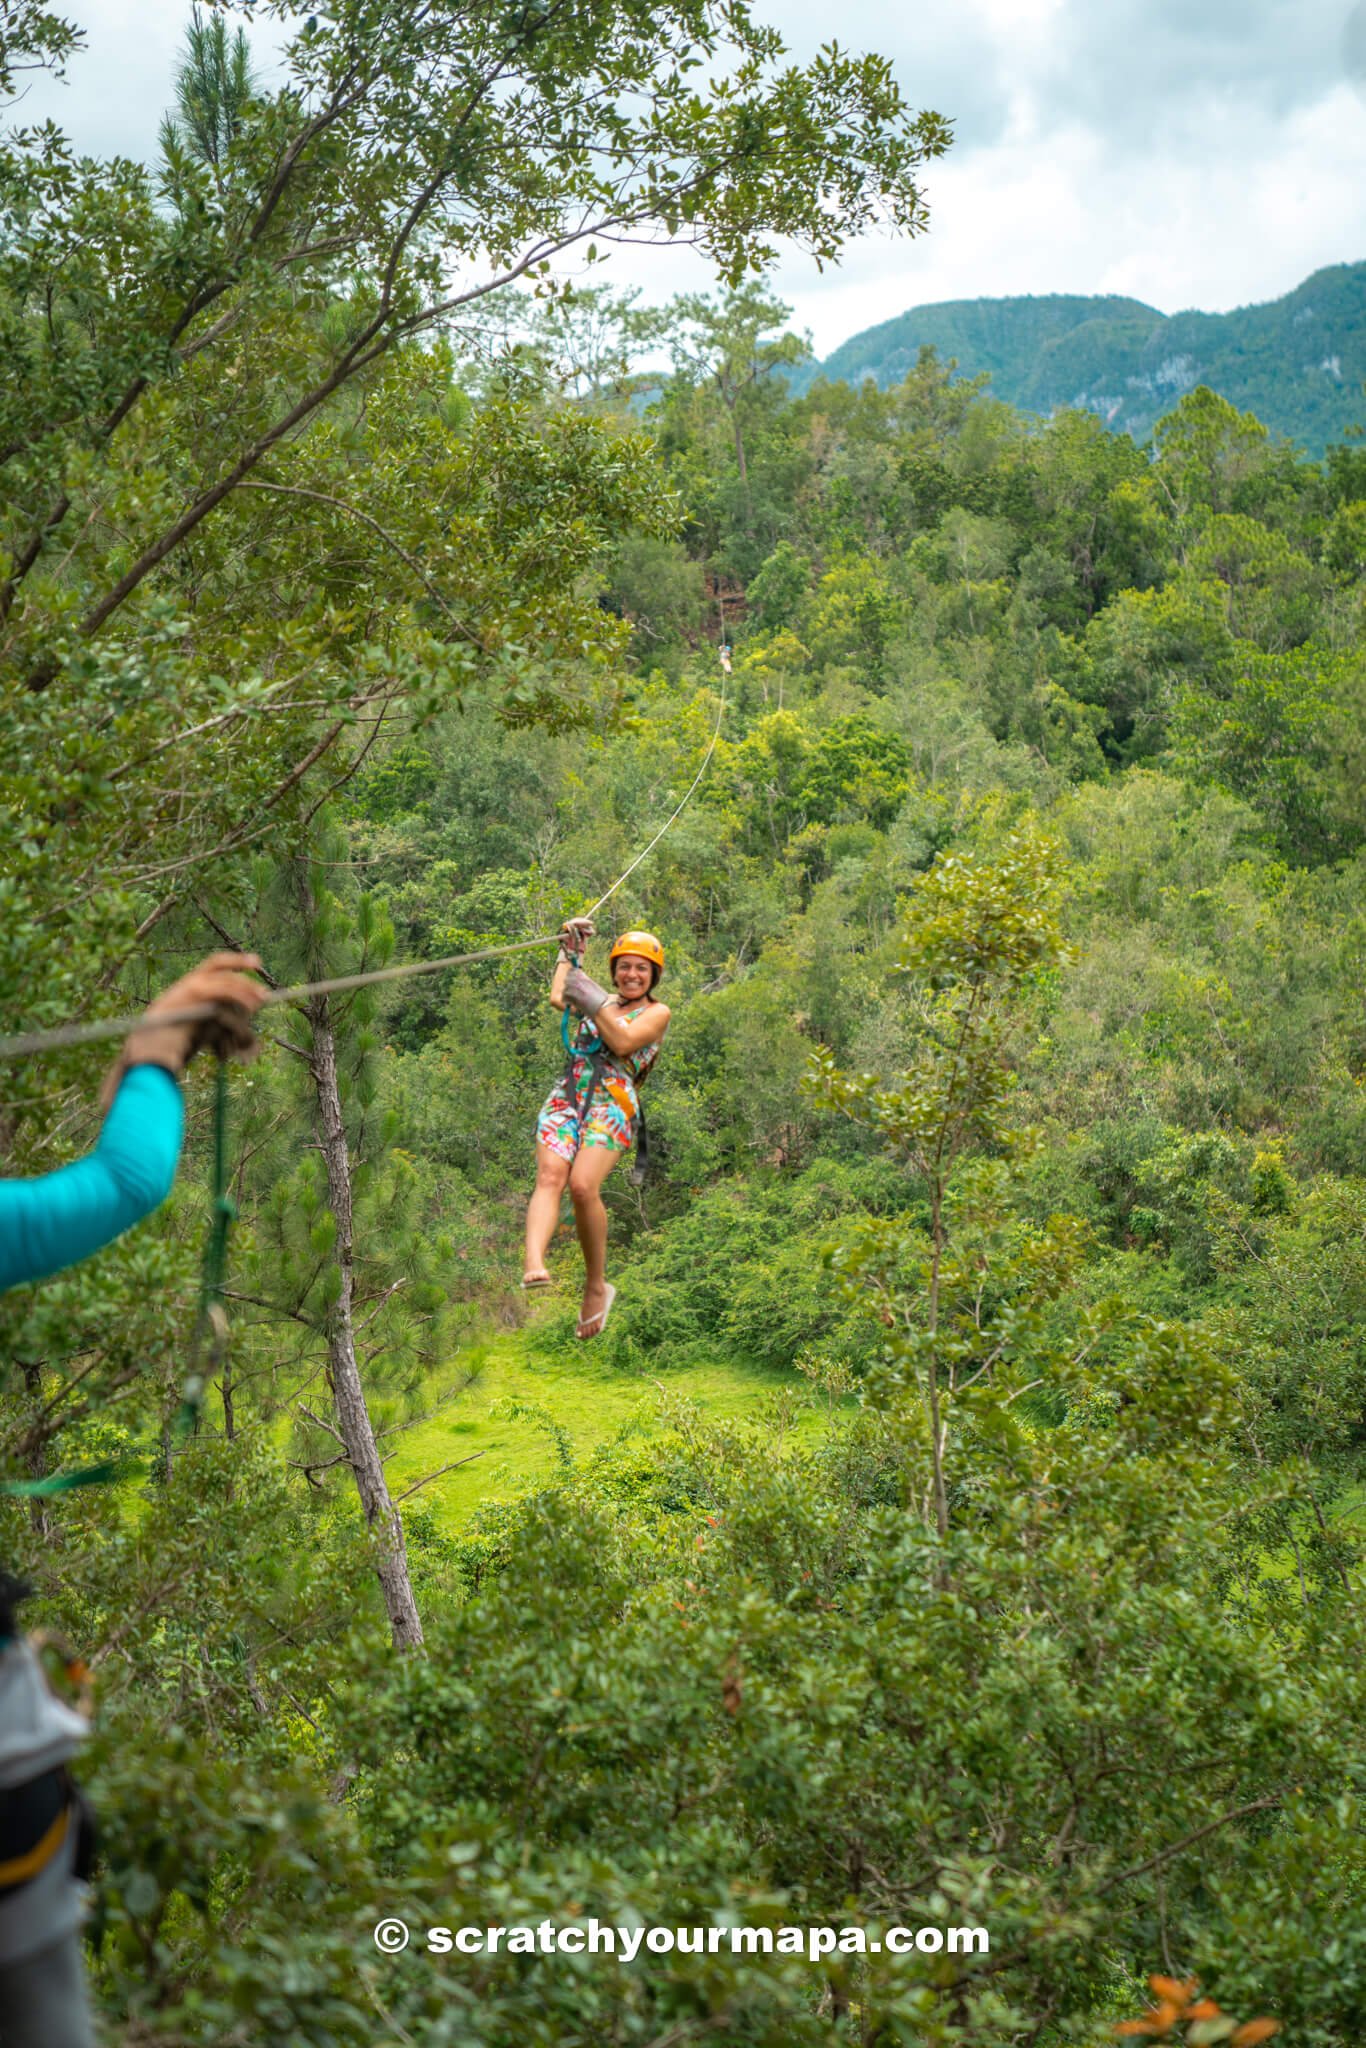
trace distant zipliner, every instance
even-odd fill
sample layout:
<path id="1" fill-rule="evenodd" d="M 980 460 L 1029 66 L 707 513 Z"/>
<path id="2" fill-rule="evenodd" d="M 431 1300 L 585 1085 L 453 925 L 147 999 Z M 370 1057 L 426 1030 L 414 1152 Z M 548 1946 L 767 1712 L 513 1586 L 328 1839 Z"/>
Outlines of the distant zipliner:
<path id="1" fill-rule="evenodd" d="M 619 935 L 608 957 L 615 993 L 602 988 L 583 971 L 582 956 L 595 927 L 587 917 L 567 921 L 549 991 L 550 1004 L 560 1012 L 569 1066 L 543 1104 L 536 1127 L 537 1178 L 527 1209 L 524 1287 L 534 1290 L 551 1284 L 545 1256 L 558 1223 L 562 1194 L 569 1189 L 586 1272 L 576 1336 L 584 1340 L 601 1335 L 616 1294 L 604 1275 L 609 1219 L 600 1193 L 607 1176 L 636 1143 L 641 1175 L 646 1133 L 638 1090 L 657 1058 L 671 1013 L 653 994 L 664 967 L 664 950 L 654 934 L 636 929 Z M 571 1013 L 581 1020 L 572 1034 L 568 1023 Z"/>

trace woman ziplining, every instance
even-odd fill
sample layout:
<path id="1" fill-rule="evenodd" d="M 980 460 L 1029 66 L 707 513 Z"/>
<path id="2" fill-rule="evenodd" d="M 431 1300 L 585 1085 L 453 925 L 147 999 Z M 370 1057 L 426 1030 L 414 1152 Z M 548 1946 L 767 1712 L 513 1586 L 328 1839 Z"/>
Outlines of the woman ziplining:
<path id="1" fill-rule="evenodd" d="M 536 1184 L 527 1209 L 524 1287 L 534 1290 L 551 1284 L 544 1259 L 558 1224 L 562 1194 L 569 1190 L 586 1271 L 576 1335 L 583 1341 L 599 1335 L 605 1327 L 616 1293 L 605 1277 L 608 1219 L 601 1191 L 609 1173 L 630 1150 L 642 1120 L 638 1089 L 656 1060 L 671 1014 L 653 995 L 665 963 L 663 949 L 655 935 L 638 929 L 621 934 L 610 951 L 609 964 L 615 993 L 604 989 L 583 970 L 582 955 L 595 929 L 587 916 L 566 922 L 549 992 L 550 1005 L 560 1012 L 569 1062 L 562 1080 L 545 1099 L 536 1126 Z M 581 1020 L 572 1035 L 567 1021 L 572 1012 Z"/>

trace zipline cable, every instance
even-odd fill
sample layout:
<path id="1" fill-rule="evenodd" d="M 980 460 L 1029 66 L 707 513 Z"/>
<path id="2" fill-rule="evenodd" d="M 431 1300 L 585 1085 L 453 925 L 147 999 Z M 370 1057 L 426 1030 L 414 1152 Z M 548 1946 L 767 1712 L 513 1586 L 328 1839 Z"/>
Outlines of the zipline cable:
<path id="1" fill-rule="evenodd" d="M 0 1038 L 0 1060 L 121 1038 L 143 1028 L 209 1020 L 217 1014 L 214 1004 L 197 1004 L 173 1011 L 161 1011 L 149 1019 L 146 1013 Z M 555 934 L 429 961 L 416 962 L 267 991 L 259 1008 L 301 1001 L 313 996 L 347 992 L 361 987 L 427 974 L 459 965 L 494 959 L 558 942 Z"/>
<path id="2" fill-rule="evenodd" d="M 681 814 L 702 780 L 714 752 L 720 733 L 726 702 L 724 676 L 715 726 L 701 763 L 688 789 L 673 812 L 642 851 L 625 870 L 583 915 L 590 917 L 615 895 L 634 870 L 650 853 Z"/>
<path id="3" fill-rule="evenodd" d="M 272 990 L 265 994 L 261 1008 L 305 1001 L 311 997 L 350 992 L 360 988 L 430 974 L 459 966 L 494 960 L 558 943 L 558 934 L 549 934 L 490 948 L 481 949 L 429 961 L 418 961 Z M 121 1039 L 138 1030 L 175 1024 L 207 1021 L 217 1014 L 213 1005 L 194 1005 L 172 1012 L 160 1011 L 151 1019 L 142 1011 L 131 1016 L 63 1026 L 0 1038 L 0 1060 L 40 1054 L 48 1051 Z M 608 902 L 672 827 L 700 785 L 719 739 L 727 699 L 723 682 L 715 725 L 699 768 L 680 802 L 641 852 L 586 912 L 576 914 L 590 917 Z"/>

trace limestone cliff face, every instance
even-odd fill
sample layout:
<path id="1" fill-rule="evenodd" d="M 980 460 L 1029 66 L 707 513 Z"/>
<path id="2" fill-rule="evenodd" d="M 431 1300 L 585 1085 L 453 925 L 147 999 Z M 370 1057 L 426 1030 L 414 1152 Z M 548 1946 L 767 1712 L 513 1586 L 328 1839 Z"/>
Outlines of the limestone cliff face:
<path id="1" fill-rule="evenodd" d="M 1069 406 L 1095 411 L 1113 427 L 1143 440 L 1184 391 L 1205 383 L 1313 456 L 1366 420 L 1366 268 L 1366 262 L 1320 270 L 1283 299 L 1222 314 L 1187 312 L 1169 316 L 1136 300 L 1117 297 L 1029 297 L 951 302 L 917 308 L 851 338 L 822 363 L 792 374 L 797 389 L 806 389 L 818 377 L 857 383 L 870 376 L 884 388 L 906 376 L 925 346 L 957 361 L 961 375 L 989 374 L 993 391 L 1013 405 L 1044 414 Z"/>

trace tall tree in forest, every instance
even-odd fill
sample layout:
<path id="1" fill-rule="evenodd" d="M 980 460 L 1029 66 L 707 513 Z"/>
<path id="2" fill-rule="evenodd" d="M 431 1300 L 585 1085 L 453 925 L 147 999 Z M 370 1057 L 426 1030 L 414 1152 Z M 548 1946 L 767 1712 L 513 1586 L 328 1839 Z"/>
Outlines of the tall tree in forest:
<path id="1" fill-rule="evenodd" d="M 300 1451 L 293 1461 L 315 1488 L 332 1468 L 347 1467 L 356 1487 L 394 1643 L 401 1649 L 421 1644 L 422 1629 L 407 1564 L 403 1526 L 386 1479 L 374 1406 L 400 1400 L 444 1361 L 446 1289 L 438 1270 L 444 1246 L 419 1208 L 412 1162 L 392 1149 L 397 1121 L 381 1101 L 374 989 L 310 995 L 280 1023 L 278 1041 L 289 1057 L 269 1079 L 264 1099 L 241 1133 L 241 1150 L 257 1164 L 248 1171 L 246 1192 L 254 1226 L 249 1243 L 240 1249 L 232 1299 L 256 1415 L 291 1414 Z M 355 888 L 348 875 L 345 836 L 326 814 L 313 825 L 305 850 L 275 870 L 261 863 L 262 892 L 250 922 L 281 970 L 314 982 L 385 965 L 395 936 L 383 904 Z M 317 1412 L 311 1389 L 321 1370 L 333 1399 L 331 1417 Z M 232 1434 L 232 1384 L 222 1386 L 226 1433 Z M 312 1143 L 284 1135 L 312 1127 Z"/>
<path id="2" fill-rule="evenodd" d="M 386 1482 L 357 1357 L 355 1314 L 356 1273 L 355 1212 L 351 1148 L 343 1108 L 336 1029 L 333 1014 L 334 998 L 321 994 L 308 998 L 305 1010 L 309 1036 L 308 1071 L 314 1098 L 314 1130 L 325 1168 L 328 1203 L 335 1226 L 334 1250 L 335 1296 L 326 1313 L 328 1369 L 337 1427 L 368 1525 L 377 1540 L 376 1568 L 396 1648 L 420 1646 L 423 1633 L 408 1571 L 403 1527 Z M 328 913 L 306 864 L 299 863 L 295 877 L 300 915 L 309 934 L 317 934 Z M 312 965 L 323 965 L 315 953 Z"/>
<path id="3" fill-rule="evenodd" d="M 719 302 L 706 295 L 684 295 L 673 302 L 670 328 L 676 372 L 688 382 L 705 384 L 718 396 L 727 418 L 734 451 L 745 535 L 753 535 L 754 511 L 745 438 L 747 412 L 757 391 L 776 371 L 809 358 L 811 342 L 785 328 L 792 311 L 760 286 L 748 284 L 731 289 Z"/>
<path id="4" fill-rule="evenodd" d="M 821 1100 L 878 1134 L 908 1166 L 925 1198 L 928 1215 L 927 1244 L 918 1249 L 903 1220 L 869 1226 L 838 1261 L 852 1292 L 869 1300 L 888 1332 L 887 1347 L 895 1367 L 925 1407 L 930 1455 L 933 1518 L 941 1540 L 949 1534 L 948 1422 L 953 1404 L 987 1377 L 1005 1348 L 983 1330 L 979 1276 L 972 1259 L 952 1256 L 949 1201 L 957 1178 L 972 1155 L 1009 1147 L 1010 1041 L 1019 1024 L 1022 993 L 1066 955 L 1058 918 L 1060 846 L 1033 828 L 1011 833 L 998 849 L 944 853 L 915 884 L 899 964 L 908 979 L 919 1043 L 913 1065 L 892 1081 L 841 1072 L 827 1053 L 813 1062 L 812 1085 Z M 1071 1262 L 1061 1238 L 1039 1264 L 1056 1278 Z M 917 1284 L 905 1285 L 908 1266 Z"/>

